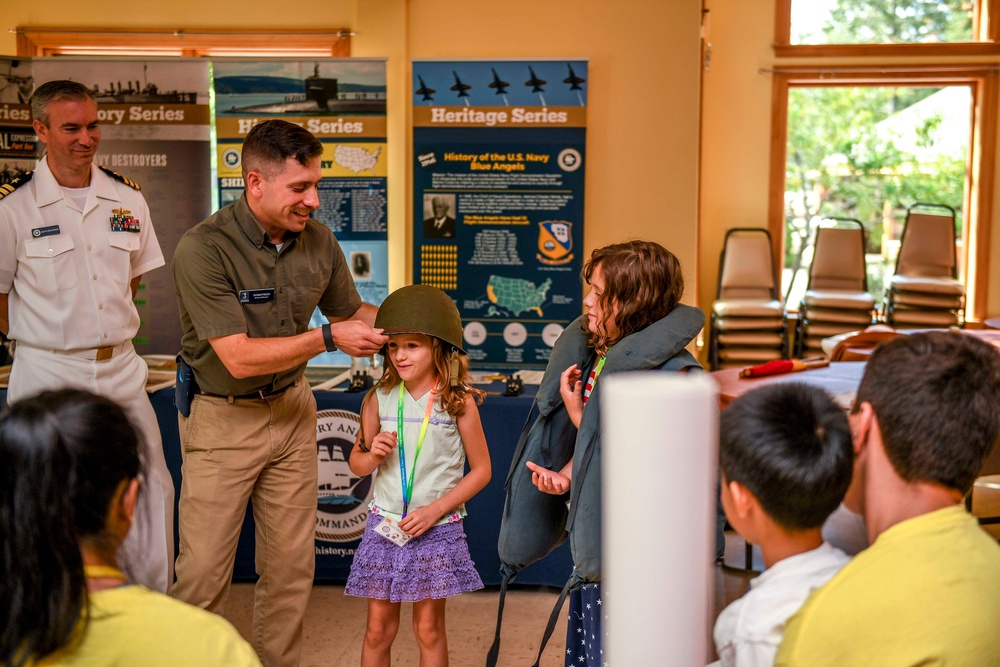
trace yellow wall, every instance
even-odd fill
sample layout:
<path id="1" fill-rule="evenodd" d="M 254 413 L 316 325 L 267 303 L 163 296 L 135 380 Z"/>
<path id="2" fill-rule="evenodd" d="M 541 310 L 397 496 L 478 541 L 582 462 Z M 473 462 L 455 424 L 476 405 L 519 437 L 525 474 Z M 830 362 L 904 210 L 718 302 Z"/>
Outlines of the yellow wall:
<path id="1" fill-rule="evenodd" d="M 715 298 L 720 254 L 726 229 L 736 227 L 767 227 L 767 221 L 771 83 L 770 76 L 758 74 L 758 68 L 771 66 L 771 47 L 774 19 L 773 0 L 706 0 L 708 15 L 706 40 L 711 44 L 710 68 L 704 73 L 702 130 L 700 275 L 698 303 L 707 310 Z"/>
<path id="2" fill-rule="evenodd" d="M 0 54 L 15 54 L 15 37 L 6 31 L 20 25 L 53 25 L 102 28 L 126 26 L 169 28 L 241 27 L 262 29 L 288 27 L 349 27 L 357 33 L 352 42 L 353 56 L 388 57 L 390 170 L 389 214 L 390 220 L 391 288 L 410 279 L 409 124 L 409 58 L 589 58 L 585 252 L 602 245 L 638 236 L 657 241 L 676 252 L 686 269 L 689 302 L 696 298 L 698 248 L 697 231 L 700 0 L 630 0 L 621 3 L 604 0 L 509 0 L 489 3 L 464 0 L 301 0 L 286 12 L 279 2 L 172 0 L 168 14 L 159 2 L 122 3 L 98 0 L 85 3 L 52 0 L 44 3 L 6 3 L 0 18 Z"/>
<path id="3" fill-rule="evenodd" d="M 656 240 L 679 255 L 689 282 L 688 301 L 695 300 L 697 251 L 697 166 L 699 111 L 699 0 L 631 0 L 623 3 L 604 0 L 564 0 L 545 2 L 518 0 L 485 3 L 462 0 L 413 0 L 410 4 L 410 54 L 411 58 L 461 57 L 589 57 L 585 250 L 634 237 Z"/>
<path id="4" fill-rule="evenodd" d="M 299 0 L 293 4 L 269 2 L 230 0 L 137 0 L 128 4 L 111 0 L 89 0 L 83 3 L 72 0 L 52 0 L 44 2 L 19 2 L 15 0 L 4 0 L 0 5 L 0 54 L 12 55 L 16 53 L 16 37 L 7 31 L 18 26 L 50 26 L 84 28 L 120 28 L 124 27 L 204 29 L 209 28 L 242 28 L 273 29 L 290 27 L 339 28 L 350 25 L 354 9 L 353 0 Z"/>
<path id="5" fill-rule="evenodd" d="M 695 0 L 631 0 L 614 4 L 605 0 L 513 0 L 486 3 L 463 0 L 301 0 L 287 13 L 273 2 L 174 0 L 168 17 L 157 2 L 131 3 L 123 13 L 121 3 L 99 0 L 87 3 L 54 0 L 44 3 L 6 3 L 0 18 L 0 53 L 14 55 L 16 41 L 8 29 L 21 25 L 120 26 L 207 28 L 349 27 L 357 32 L 352 47 L 355 56 L 388 57 L 390 169 L 390 285 L 400 286 L 410 279 L 409 104 L 409 58 L 588 57 L 590 62 L 585 251 L 632 236 L 657 240 L 677 253 L 686 268 L 689 285 L 687 300 L 706 306 L 714 297 L 719 251 L 727 227 L 766 225 L 768 152 L 772 80 L 757 69 L 772 66 L 774 0 L 704 0 L 710 13 L 708 38 L 712 45 L 711 67 L 704 75 L 699 169 L 699 2 Z M 1000 256 L 1000 174 L 998 170 L 990 238 L 991 254 Z M 1000 287 L 988 294 L 987 313 L 1000 314 Z M 1000 262 L 991 263 L 989 285 L 1000 285 Z M 700 173 L 700 229 L 697 222 Z"/>

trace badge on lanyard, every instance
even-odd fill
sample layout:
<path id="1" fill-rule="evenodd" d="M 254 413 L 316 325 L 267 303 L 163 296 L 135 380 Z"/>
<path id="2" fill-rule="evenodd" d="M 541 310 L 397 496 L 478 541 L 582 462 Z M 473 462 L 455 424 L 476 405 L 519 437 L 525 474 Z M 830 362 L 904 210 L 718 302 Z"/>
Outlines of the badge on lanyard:
<path id="1" fill-rule="evenodd" d="M 398 527 L 398 524 L 389 517 L 384 517 L 374 528 L 376 533 L 399 546 L 404 546 L 413 536 L 406 533 Z"/>
<path id="2" fill-rule="evenodd" d="M 110 220 L 111 231 L 116 232 L 140 233 L 140 222 L 132 216 L 131 211 L 123 208 L 114 208 Z"/>

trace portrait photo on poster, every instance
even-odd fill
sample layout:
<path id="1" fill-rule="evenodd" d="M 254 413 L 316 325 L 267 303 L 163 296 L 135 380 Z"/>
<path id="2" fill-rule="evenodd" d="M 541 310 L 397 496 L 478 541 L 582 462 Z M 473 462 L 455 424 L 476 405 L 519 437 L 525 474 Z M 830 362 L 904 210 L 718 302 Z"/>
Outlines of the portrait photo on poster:
<path id="1" fill-rule="evenodd" d="M 352 273 L 355 280 L 370 280 L 372 275 L 371 270 L 372 264 L 371 257 L 371 253 L 367 251 L 355 251 L 350 253 L 350 264 Z"/>
<path id="2" fill-rule="evenodd" d="M 423 196 L 424 214 L 424 238 L 454 238 L 456 234 L 455 214 L 456 210 L 456 195 L 430 192 L 425 192 Z"/>

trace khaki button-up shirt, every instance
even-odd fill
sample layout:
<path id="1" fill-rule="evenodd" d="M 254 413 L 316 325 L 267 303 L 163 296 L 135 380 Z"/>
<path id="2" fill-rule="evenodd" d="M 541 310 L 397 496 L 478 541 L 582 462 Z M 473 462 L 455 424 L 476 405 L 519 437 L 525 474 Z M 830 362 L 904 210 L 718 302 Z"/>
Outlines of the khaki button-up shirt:
<path id="1" fill-rule="evenodd" d="M 237 379 L 230 374 L 209 343 L 209 339 L 243 333 L 252 339 L 291 336 L 306 332 L 312 315 L 317 306 L 326 317 L 341 318 L 354 314 L 362 303 L 353 282 L 345 256 L 332 232 L 320 222 L 311 219 L 300 234 L 287 236 L 280 250 L 270 240 L 251 212 L 244 193 L 240 200 L 226 206 L 186 233 L 174 253 L 173 268 L 183 332 L 182 351 L 184 359 L 193 368 L 198 385 L 206 392 L 223 395 L 245 395 L 265 388 L 282 389 L 303 374 L 305 363 L 274 374 Z"/>

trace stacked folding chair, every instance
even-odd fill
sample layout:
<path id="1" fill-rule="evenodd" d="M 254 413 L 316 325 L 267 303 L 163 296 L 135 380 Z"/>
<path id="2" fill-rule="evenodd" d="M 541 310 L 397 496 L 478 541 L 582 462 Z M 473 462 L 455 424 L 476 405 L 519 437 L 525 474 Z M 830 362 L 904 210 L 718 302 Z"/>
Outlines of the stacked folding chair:
<path id="1" fill-rule="evenodd" d="M 873 322 L 876 298 L 868 292 L 865 259 L 865 236 L 862 224 L 858 220 L 843 218 L 824 218 L 816 232 L 812 262 L 809 271 L 809 282 L 799 310 L 795 346 L 796 356 L 810 356 L 822 353 L 822 340 L 828 337 L 863 329 Z"/>
<path id="2" fill-rule="evenodd" d="M 884 321 L 897 328 L 947 328 L 951 326 L 964 326 L 965 289 L 957 277 L 955 210 L 945 205 L 919 203 L 909 207 L 898 254 L 895 272 L 889 284 L 884 311 Z"/>
<path id="3" fill-rule="evenodd" d="M 711 315 L 709 361 L 712 369 L 752 365 L 775 359 L 787 358 L 787 340 L 783 304 L 780 299 L 770 234 L 764 229 L 736 228 L 727 232 L 721 257 L 717 295 Z"/>

